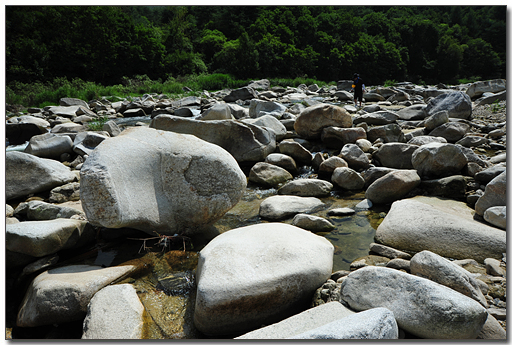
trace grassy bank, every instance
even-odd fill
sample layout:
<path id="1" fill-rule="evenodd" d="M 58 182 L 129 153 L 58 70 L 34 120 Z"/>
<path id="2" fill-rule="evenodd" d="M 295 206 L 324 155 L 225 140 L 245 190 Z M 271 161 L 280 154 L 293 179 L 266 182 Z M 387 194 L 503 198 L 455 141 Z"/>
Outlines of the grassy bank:
<path id="1" fill-rule="evenodd" d="M 6 104 L 21 105 L 25 107 L 41 107 L 58 104 L 60 98 L 67 97 L 77 98 L 88 101 L 105 97 L 119 97 L 124 98 L 129 96 L 134 97 L 149 93 L 167 94 L 171 96 L 180 97 L 190 95 L 197 95 L 204 90 L 213 91 L 228 88 L 232 89 L 245 86 L 252 80 L 237 80 L 227 74 L 202 74 L 175 78 L 171 77 L 164 81 L 160 79 L 152 80 L 145 75 L 132 78 L 123 78 L 122 84 L 104 86 L 96 83 L 82 80 L 78 78 L 71 80 L 64 78 L 59 78 L 47 83 L 27 83 L 15 82 L 6 86 Z M 270 80 L 272 86 L 295 87 L 301 84 L 311 85 L 315 83 L 322 87 L 328 83 L 308 78 L 299 78 L 291 79 L 277 78 Z M 185 87 L 193 91 L 184 91 Z"/>

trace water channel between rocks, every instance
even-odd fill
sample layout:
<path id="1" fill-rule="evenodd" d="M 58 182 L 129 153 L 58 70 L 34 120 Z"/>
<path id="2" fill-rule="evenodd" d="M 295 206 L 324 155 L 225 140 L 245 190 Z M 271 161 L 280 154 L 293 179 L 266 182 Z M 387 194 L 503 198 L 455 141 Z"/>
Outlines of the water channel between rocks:
<path id="1" fill-rule="evenodd" d="M 155 240 L 146 243 L 152 250 L 140 258 L 128 261 L 142 246 L 142 240 L 124 241 L 123 247 L 113 248 L 98 252 L 96 257 L 90 259 L 90 264 L 110 266 L 121 262 L 132 263 L 145 268 L 137 275 L 120 282 L 133 284 L 145 308 L 143 338 L 148 339 L 198 339 L 206 337 L 195 329 L 193 321 L 195 298 L 195 270 L 197 266 L 198 253 L 206 244 L 195 243 L 191 251 L 187 245 L 187 251 L 179 250 L 160 250 Z M 354 193 L 343 191 L 336 191 L 324 198 L 320 198 L 325 205 L 324 209 L 311 214 L 329 219 L 336 227 L 332 232 L 316 233 L 329 240 L 334 246 L 333 272 L 339 270 L 349 270 L 352 261 L 369 253 L 369 244 L 373 242 L 376 229 L 390 207 L 372 207 L 372 209 L 357 210 L 353 215 L 341 217 L 330 217 L 326 215 L 329 209 L 346 207 L 353 208 L 364 199 L 364 192 Z M 240 202 L 214 224 L 214 228 L 220 233 L 244 226 L 267 222 L 259 217 L 260 202 L 273 195 L 277 195 L 277 189 L 265 189 L 249 184 Z M 290 225 L 293 218 L 282 220 Z M 127 256 L 127 251 L 132 253 Z"/>

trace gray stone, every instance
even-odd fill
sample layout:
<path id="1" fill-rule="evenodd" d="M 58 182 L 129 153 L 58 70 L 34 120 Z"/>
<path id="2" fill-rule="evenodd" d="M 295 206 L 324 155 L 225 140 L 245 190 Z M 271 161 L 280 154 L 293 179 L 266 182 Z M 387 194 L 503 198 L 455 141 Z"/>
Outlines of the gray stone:
<path id="1" fill-rule="evenodd" d="M 110 121 L 105 122 L 102 127 L 102 130 L 107 132 L 112 137 L 114 137 L 120 134 L 121 133 L 121 129 L 119 127 L 113 120 L 108 120 Z"/>
<path id="2" fill-rule="evenodd" d="M 265 158 L 265 162 L 271 164 L 275 165 L 287 170 L 287 171 L 293 175 L 297 175 L 298 171 L 297 166 L 295 160 L 291 157 L 287 155 L 279 153 L 271 153 Z"/>
<path id="3" fill-rule="evenodd" d="M 314 154 L 313 157 L 311 164 L 314 170 L 319 171 L 321 164 L 326 161 L 325 160 L 324 155 L 320 152 L 318 152 Z"/>
<path id="4" fill-rule="evenodd" d="M 87 222 L 82 220 L 70 219 L 53 219 L 55 220 L 35 221 L 27 221 L 6 225 L 6 230 L 5 234 L 6 242 L 6 249 L 13 252 L 29 255 L 33 257 L 41 257 L 55 253 L 61 250 L 71 248 L 94 239 L 95 232 L 92 228 L 87 226 Z"/>
<path id="5" fill-rule="evenodd" d="M 506 332 L 500 324 L 495 317 L 488 313 L 487 319 L 481 331 L 477 337 L 477 339 L 496 339 L 504 340 L 508 338 Z"/>
<path id="6" fill-rule="evenodd" d="M 421 179 L 415 170 L 396 170 L 391 172 L 390 172 L 374 181 L 366 190 L 365 197 L 370 200 L 375 204 L 382 204 L 391 203 L 404 197 L 421 183 Z"/>
<path id="7" fill-rule="evenodd" d="M 433 196 L 440 196 L 454 199 L 459 198 L 461 199 L 465 197 L 467 188 L 467 182 L 464 176 L 460 175 L 455 175 L 439 179 L 427 180 L 421 181 L 420 188 L 424 190 L 428 195 Z"/>
<path id="8" fill-rule="evenodd" d="M 387 125 L 379 126 L 374 127 L 368 130 L 367 134 L 367 138 L 370 142 L 374 143 L 378 138 L 382 139 L 384 143 L 393 142 L 405 142 L 404 134 L 401 129 L 401 127 L 397 124 L 392 123 Z"/>
<path id="9" fill-rule="evenodd" d="M 506 170 L 493 179 L 486 185 L 485 190 L 483 196 L 479 198 L 475 205 L 475 210 L 477 214 L 483 216 L 486 210 L 491 207 L 496 206 L 506 206 Z"/>
<path id="10" fill-rule="evenodd" d="M 488 307 L 485 297 L 482 293 L 476 279 L 465 269 L 453 263 L 439 255 L 427 250 L 424 250 L 414 255 L 410 262 L 410 268 L 411 274 L 425 278 L 446 286 L 475 300 L 487 309 Z"/>
<path id="11" fill-rule="evenodd" d="M 313 157 L 310 151 L 308 150 L 302 145 L 299 142 L 287 139 L 280 142 L 278 146 L 280 153 L 285 154 L 292 157 L 297 163 L 306 165 L 310 165 Z"/>
<path id="12" fill-rule="evenodd" d="M 506 171 L 506 165 L 502 164 L 497 164 L 476 173 L 474 177 L 477 182 L 484 185 L 488 184 L 490 181 L 505 171 Z"/>
<path id="13" fill-rule="evenodd" d="M 363 94 L 363 97 L 366 102 L 377 102 L 386 100 L 386 98 L 379 94 L 374 92 L 367 92 Z"/>
<path id="14" fill-rule="evenodd" d="M 338 106 L 321 103 L 304 109 L 297 118 L 294 127 L 298 135 L 306 139 L 316 139 L 320 138 L 323 129 L 331 126 L 344 128 L 348 128 L 352 127 L 352 118 L 346 110 Z"/>
<path id="15" fill-rule="evenodd" d="M 95 294 L 89 303 L 87 310 L 87 314 L 84 321 L 82 339 L 143 339 L 143 319 L 144 307 L 140 301 L 134 287 L 129 284 L 121 284 L 119 285 L 106 286 Z"/>
<path id="16" fill-rule="evenodd" d="M 239 119 L 249 117 L 249 110 L 235 103 L 229 103 L 228 105 L 230 109 L 231 113 L 231 114 L 234 118 Z"/>
<path id="17" fill-rule="evenodd" d="M 495 80 L 480 81 L 472 83 L 468 88 L 466 92 L 472 99 L 481 96 L 483 93 L 488 92 L 497 93 L 506 90 L 506 81 L 503 79 L 493 79 Z"/>
<path id="18" fill-rule="evenodd" d="M 260 205 L 259 215 L 263 218 L 270 220 L 279 220 L 291 217 L 299 213 L 311 213 L 325 206 L 321 200 L 314 197 L 306 197 L 282 195 L 277 195 L 266 198 Z"/>
<path id="19" fill-rule="evenodd" d="M 486 209 L 484 213 L 484 219 L 489 223 L 493 225 L 502 229 L 506 230 L 507 223 L 506 222 L 506 206 L 494 206 Z"/>
<path id="20" fill-rule="evenodd" d="M 338 186 L 344 189 L 349 190 L 358 190 L 363 189 L 365 182 L 362 176 L 354 170 L 350 168 L 346 167 L 339 167 L 334 170 L 331 177 L 331 181 Z"/>
<path id="21" fill-rule="evenodd" d="M 162 234 L 172 235 L 178 232 L 187 235 L 199 233 L 207 226 L 218 220 L 239 201 L 246 186 L 246 178 L 233 157 L 221 147 L 206 142 L 194 136 L 142 127 L 134 127 L 126 130 L 120 135 L 97 147 L 85 162 L 80 172 L 80 186 L 82 205 L 88 220 L 93 225 L 114 228 L 128 227 L 141 230 L 152 234 L 156 231 Z"/>
<path id="22" fill-rule="evenodd" d="M 282 117 L 287 108 L 282 104 L 277 102 L 265 101 L 257 99 L 253 99 L 250 101 L 249 112 L 249 116 L 252 118 L 257 118 L 268 115 L 273 117 L 278 120 Z"/>
<path id="23" fill-rule="evenodd" d="M 471 118 L 472 110 L 472 105 L 470 97 L 465 93 L 458 91 L 453 91 L 455 92 L 445 93 L 440 95 L 431 100 L 427 105 L 425 111 L 429 116 L 441 111 L 448 111 L 450 118 L 467 119 Z"/>
<path id="24" fill-rule="evenodd" d="M 234 339 L 252 340 L 250 339 L 266 339 L 270 340 L 275 339 L 284 339 L 289 338 L 324 325 L 336 320 L 348 317 L 356 313 L 337 302 L 330 303 L 326 303 L 302 312 L 276 323 L 250 332 Z"/>
<path id="25" fill-rule="evenodd" d="M 372 146 L 371 142 L 366 139 L 359 139 L 354 143 L 365 153 L 369 153 Z"/>
<path id="26" fill-rule="evenodd" d="M 71 218 L 76 216 L 80 216 L 80 218 L 85 219 L 85 214 L 82 212 L 74 208 L 56 205 L 37 200 L 33 200 L 28 202 L 28 206 L 26 214 L 28 220 L 50 220 L 60 218 Z"/>
<path id="27" fill-rule="evenodd" d="M 26 293 L 17 316 L 17 327 L 32 327 L 64 323 L 81 320 L 86 316 L 87 307 L 94 294 L 114 281 L 125 276 L 134 270 L 134 266 L 130 265 L 102 268 L 98 266 L 80 265 L 72 265 L 49 270 L 39 275 L 33 280 Z"/>
<path id="28" fill-rule="evenodd" d="M 385 143 L 374 153 L 372 155 L 373 158 L 379 161 L 382 166 L 390 168 L 401 169 L 413 169 L 412 161 L 412 156 L 416 149 L 418 149 L 418 146 L 412 144 L 400 143 Z"/>
<path id="29" fill-rule="evenodd" d="M 502 162 L 506 162 L 507 158 L 506 157 L 506 153 L 502 153 L 492 157 L 491 156 L 490 163 L 495 164 L 501 163 Z"/>
<path id="30" fill-rule="evenodd" d="M 292 220 L 292 225 L 296 226 L 303 229 L 308 230 L 315 233 L 318 232 L 328 232 L 335 229 L 335 226 L 331 222 L 326 219 L 321 217 L 304 214 L 296 214 Z"/>
<path id="31" fill-rule="evenodd" d="M 446 139 L 449 143 L 454 143 L 460 140 L 469 132 L 470 128 L 469 124 L 458 122 L 449 122 L 441 125 L 437 127 L 428 134 L 435 137 L 442 137 Z"/>
<path id="32" fill-rule="evenodd" d="M 255 125 L 272 129 L 276 134 L 276 140 L 281 141 L 286 135 L 287 131 L 285 126 L 275 117 L 271 115 L 261 115 L 257 118 L 253 119 L 242 119 L 241 121 L 245 123 L 249 123 Z"/>
<path id="33" fill-rule="evenodd" d="M 61 203 L 69 201 L 78 201 L 80 198 L 80 182 L 73 182 L 57 187 L 53 188 L 50 192 L 49 201 L 51 203 Z"/>
<path id="34" fill-rule="evenodd" d="M 350 143 L 354 144 L 358 139 L 366 139 L 366 133 L 364 129 L 360 127 L 350 128 L 344 128 L 334 127 L 330 126 L 323 129 L 321 136 L 321 140 L 327 147 L 340 149 L 346 144 Z"/>
<path id="35" fill-rule="evenodd" d="M 198 120 L 206 121 L 219 120 L 228 120 L 233 119 L 235 118 L 231 115 L 231 111 L 228 105 L 223 103 L 216 103 L 210 108 L 203 112 L 197 119 Z"/>
<path id="36" fill-rule="evenodd" d="M 441 143 L 447 143 L 447 139 L 440 137 L 435 137 L 427 135 L 423 135 L 419 136 L 416 136 L 410 139 L 407 143 L 410 144 L 417 145 L 419 146 L 434 142 Z"/>
<path id="37" fill-rule="evenodd" d="M 449 115 L 448 111 L 440 111 L 426 118 L 424 122 L 425 128 L 430 131 L 431 131 L 437 127 L 444 124 L 449 122 Z"/>
<path id="38" fill-rule="evenodd" d="M 426 104 L 415 104 L 402 109 L 397 112 L 397 114 L 401 120 L 409 121 L 410 120 L 423 120 L 427 115 L 426 111 L 425 110 L 427 106 Z"/>
<path id="39" fill-rule="evenodd" d="M 284 223 L 264 223 L 235 229 L 223 233 L 212 240 L 200 251 L 197 270 L 197 295 L 194 316 L 194 323 L 197 329 L 207 335 L 237 335 L 253 330 L 264 324 L 271 324 L 305 310 L 310 303 L 313 292 L 327 280 L 331 274 L 334 248 L 331 243 L 324 238 L 302 229 Z"/>
<path id="40" fill-rule="evenodd" d="M 501 267 L 500 262 L 499 260 L 492 258 L 485 258 L 484 262 L 486 269 L 487 274 L 494 276 L 499 276 L 506 277 L 506 270 Z"/>
<path id="41" fill-rule="evenodd" d="M 135 108 L 131 109 L 128 109 L 123 112 L 123 117 L 143 117 L 147 116 L 147 115 L 143 108 Z"/>
<path id="42" fill-rule="evenodd" d="M 391 123 L 395 123 L 399 117 L 396 112 L 385 110 L 381 110 L 383 111 L 378 111 L 354 117 L 353 122 L 354 124 L 358 124 L 364 122 L 370 125 L 386 125 Z"/>
<path id="43" fill-rule="evenodd" d="M 453 175 L 459 173 L 463 167 L 467 164 L 467 159 L 458 145 L 446 143 L 446 144 L 434 142 L 420 146 L 413 154 L 411 159 L 414 169 L 418 170 L 418 175 L 423 178 L 442 177 Z"/>
<path id="44" fill-rule="evenodd" d="M 46 191 L 58 186 L 71 182 L 76 179 L 76 175 L 67 167 L 61 163 L 52 159 L 40 158 L 30 154 L 13 151 L 5 153 L 5 186 L 6 200 L 22 197 L 35 193 Z"/>
<path id="45" fill-rule="evenodd" d="M 44 110 L 55 116 L 60 116 L 68 118 L 73 118 L 77 115 L 77 111 L 80 109 L 80 105 L 71 105 L 67 106 L 49 106 L 44 108 Z"/>
<path id="46" fill-rule="evenodd" d="M 353 144 L 345 144 L 341 150 L 339 157 L 343 158 L 348 164 L 348 166 L 354 170 L 359 171 L 367 169 L 371 165 L 367 156 L 357 145 Z"/>
<path id="47" fill-rule="evenodd" d="M 101 143 L 108 138 L 108 137 L 99 133 L 93 132 L 81 132 L 76 135 L 73 144 L 73 151 L 82 156 L 86 154 L 90 155 L 93 150 Z"/>
<path id="48" fill-rule="evenodd" d="M 348 275 L 341 285 L 341 298 L 353 309 L 358 311 L 381 307 L 386 308 L 393 312 L 397 323 L 400 328 L 419 337 L 429 339 L 474 339 L 480 332 L 486 320 L 487 312 L 479 303 L 463 295 L 435 282 L 400 271 L 388 268 L 373 266 L 369 266 L 357 270 Z"/>
<path id="49" fill-rule="evenodd" d="M 278 189 L 278 194 L 283 195 L 292 195 L 304 197 L 324 197 L 329 196 L 333 188 L 333 184 L 325 180 L 315 179 L 299 179 L 288 182 Z"/>
<path id="50" fill-rule="evenodd" d="M 37 135 L 32 137 L 24 151 L 24 152 L 43 158 L 49 158 L 58 160 L 63 153 L 71 153 L 74 151 L 72 149 L 73 143 L 70 137 L 65 135 L 58 135 L 51 133 L 44 133 L 46 134 Z"/>
<path id="51" fill-rule="evenodd" d="M 263 161 L 268 154 L 273 153 L 276 147 L 275 137 L 275 132 L 263 127 L 247 124 L 232 120 L 202 121 L 177 117 L 168 115 L 160 115 L 151 120 L 150 128 L 160 129 L 177 133 L 191 134 L 210 143 L 220 146 L 230 153 L 238 162 L 252 162 Z"/>
<path id="52" fill-rule="evenodd" d="M 251 169 L 249 175 L 249 181 L 261 185 L 268 187 L 274 187 L 276 188 L 287 181 L 293 179 L 293 176 L 286 170 L 276 165 L 271 164 L 263 162 L 257 162 Z"/>
<path id="53" fill-rule="evenodd" d="M 255 90 L 253 88 L 249 87 L 244 87 L 232 90 L 231 90 L 229 94 L 222 99 L 226 102 L 234 102 L 238 100 L 246 100 L 250 99 L 257 98 L 257 94 Z"/>
<path id="54" fill-rule="evenodd" d="M 313 339 L 317 340 L 334 339 L 398 339 L 399 331 L 393 312 L 385 308 L 374 308 L 358 313 L 354 314 L 309 331 L 302 333 L 290 338 L 293 339 Z"/>
<path id="55" fill-rule="evenodd" d="M 270 86 L 270 81 L 267 79 L 260 79 L 262 80 L 258 80 L 252 81 L 246 86 L 252 88 L 255 90 L 268 90 L 268 89 Z"/>
<path id="56" fill-rule="evenodd" d="M 406 101 L 410 99 L 410 97 L 408 93 L 403 91 L 399 91 L 388 98 L 387 97 L 387 101 L 392 102 L 401 102 Z"/>
<path id="57" fill-rule="evenodd" d="M 391 172 L 396 170 L 397 169 L 382 167 L 370 167 L 370 168 L 362 172 L 361 174 L 365 180 L 365 187 L 363 188 L 367 189 L 373 182 L 387 174 Z"/>
<path id="58" fill-rule="evenodd" d="M 355 210 L 350 208 L 344 207 L 345 208 L 340 208 L 330 209 L 327 213 L 328 216 L 333 217 L 340 217 L 344 216 L 351 215 L 355 214 L 356 211 Z"/>
<path id="59" fill-rule="evenodd" d="M 489 140 L 486 138 L 480 136 L 472 135 L 465 135 L 463 138 L 455 143 L 466 147 L 478 147 L 483 145 L 488 144 Z"/>
<path id="60" fill-rule="evenodd" d="M 375 243 L 371 243 L 369 249 L 373 252 L 391 259 L 399 258 L 402 259 L 409 260 L 411 259 L 411 255 L 402 251 L 398 250 L 394 248 Z"/>
<path id="61" fill-rule="evenodd" d="M 348 163 L 343 159 L 340 157 L 336 156 L 332 156 L 327 159 L 321 163 L 318 169 L 318 173 L 320 174 L 324 174 L 331 175 L 336 168 L 341 167 L 348 167 Z"/>
<path id="62" fill-rule="evenodd" d="M 342 90 L 335 92 L 333 96 L 338 98 L 341 101 L 353 101 L 354 97 L 350 92 Z"/>
<path id="63" fill-rule="evenodd" d="M 14 212 L 14 209 L 11 205 L 7 204 L 6 205 L 6 217 L 12 217 Z"/>
<path id="64" fill-rule="evenodd" d="M 399 258 L 394 258 L 396 259 L 391 259 L 390 261 L 386 263 L 385 267 L 394 269 L 399 270 L 403 270 L 409 273 L 410 273 L 410 261 L 408 260 L 403 259 Z"/>
<path id="65" fill-rule="evenodd" d="M 507 94 L 505 89 L 504 91 L 484 97 L 479 98 L 476 102 L 475 102 L 477 106 L 488 104 L 492 104 L 496 102 L 497 101 L 506 101 L 507 99 Z"/>
<path id="66" fill-rule="evenodd" d="M 390 210 L 382 222 L 378 227 L 375 236 L 376 242 L 406 251 L 417 252 L 428 250 L 444 257 L 459 259 L 471 258 L 480 262 L 489 257 L 500 259 L 506 250 L 506 232 L 473 220 L 472 210 L 462 202 L 442 200 L 436 197 L 427 198 L 423 197 L 397 201 L 393 203 Z"/>

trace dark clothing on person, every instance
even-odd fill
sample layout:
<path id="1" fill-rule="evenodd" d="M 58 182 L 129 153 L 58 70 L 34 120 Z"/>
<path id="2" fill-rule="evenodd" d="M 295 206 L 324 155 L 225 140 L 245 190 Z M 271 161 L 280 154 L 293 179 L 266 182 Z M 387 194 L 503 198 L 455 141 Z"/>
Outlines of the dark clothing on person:
<path id="1" fill-rule="evenodd" d="M 354 86 L 355 84 L 354 91 L 354 99 L 359 101 L 362 102 L 363 94 L 363 81 L 361 78 L 357 77 L 354 80 Z"/>

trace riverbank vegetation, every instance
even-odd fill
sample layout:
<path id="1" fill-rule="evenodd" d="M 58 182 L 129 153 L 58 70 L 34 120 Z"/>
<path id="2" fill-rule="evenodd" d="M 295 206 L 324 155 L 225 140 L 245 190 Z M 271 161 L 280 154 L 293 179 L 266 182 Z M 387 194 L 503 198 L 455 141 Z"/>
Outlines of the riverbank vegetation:
<path id="1" fill-rule="evenodd" d="M 458 83 L 462 80 L 484 80 L 505 77 L 506 51 L 506 6 L 6 6 L 6 77 L 8 101 L 17 103 L 18 97 L 30 97 L 30 104 L 38 104 L 56 98 L 52 94 L 72 96 L 87 99 L 105 94 L 113 95 L 146 92 L 181 93 L 182 83 L 194 90 L 209 90 L 240 86 L 243 81 L 262 78 L 277 80 L 315 80 L 327 82 L 350 78 L 355 71 L 362 74 L 367 85 L 376 85 L 392 80 L 418 83 Z"/>

